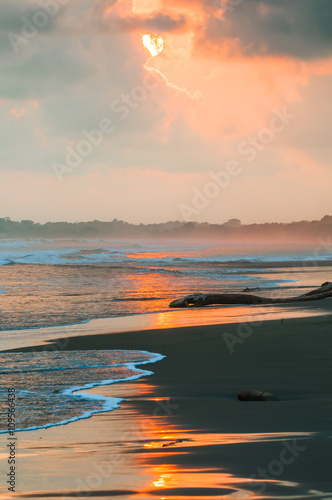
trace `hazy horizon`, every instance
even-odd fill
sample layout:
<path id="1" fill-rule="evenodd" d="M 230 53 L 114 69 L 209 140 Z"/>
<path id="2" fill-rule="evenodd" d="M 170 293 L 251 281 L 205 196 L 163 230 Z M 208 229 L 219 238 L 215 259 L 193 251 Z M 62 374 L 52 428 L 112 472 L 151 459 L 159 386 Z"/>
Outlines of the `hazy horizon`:
<path id="1" fill-rule="evenodd" d="M 126 240 L 144 242 L 157 242 L 167 245 L 171 242 L 181 241 L 193 245 L 210 243 L 215 244 L 239 244 L 243 243 L 280 245 L 295 244 L 313 244 L 319 248 L 323 248 L 330 253 L 331 249 L 332 217 L 326 215 L 319 221 L 300 221 L 288 223 L 242 224 L 240 220 L 234 218 L 221 224 L 198 223 L 181 221 L 169 221 L 165 223 L 149 224 L 132 224 L 116 219 L 108 222 L 95 220 L 86 222 L 48 222 L 44 224 L 36 223 L 30 220 L 14 221 L 8 218 L 0 218 L 0 241 L 15 239 L 66 239 L 103 240 Z"/>
<path id="2" fill-rule="evenodd" d="M 179 223 L 183 224 L 190 223 L 202 225 L 202 224 L 215 225 L 223 225 L 233 221 L 238 221 L 239 225 L 246 226 L 258 224 L 260 225 L 275 224 L 289 224 L 305 222 L 319 222 L 326 218 L 332 217 L 330 214 L 322 214 L 322 216 L 318 218 L 307 220 L 309 219 L 287 220 L 288 221 L 280 220 L 263 221 L 261 222 L 255 220 L 248 222 L 232 217 L 229 219 L 221 220 L 220 218 L 219 222 L 211 222 L 204 220 L 203 221 L 193 220 L 170 219 L 161 221 L 143 222 L 142 221 L 136 222 L 129 220 L 125 220 L 117 217 L 102 220 L 98 219 L 72 220 L 69 219 L 65 220 L 55 220 L 44 218 L 37 220 L 24 218 L 20 219 L 14 219 L 9 216 L 1 216 L 0 221 L 8 220 L 11 222 L 33 222 L 34 224 L 61 223 L 76 224 L 94 222 L 108 223 L 115 222 L 123 222 L 123 223 L 137 226 L 140 225 L 159 225 L 175 223 Z"/>

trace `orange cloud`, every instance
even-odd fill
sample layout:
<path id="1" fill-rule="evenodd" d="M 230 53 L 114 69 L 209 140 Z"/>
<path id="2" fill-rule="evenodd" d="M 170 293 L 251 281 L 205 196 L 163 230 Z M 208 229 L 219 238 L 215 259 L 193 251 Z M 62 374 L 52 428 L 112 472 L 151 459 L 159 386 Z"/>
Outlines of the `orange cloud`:
<path id="1" fill-rule="evenodd" d="M 276 108 L 281 109 L 291 104 L 302 100 L 301 93 L 303 88 L 310 84 L 312 75 L 326 75 L 332 73 L 332 60 L 298 59 L 287 56 L 270 55 L 252 56 L 244 55 L 237 39 L 228 38 L 220 39 L 220 43 L 204 38 L 206 27 L 216 16 L 215 7 L 203 1 L 172 0 L 163 2 L 163 11 L 178 15 L 184 15 L 187 20 L 185 32 L 178 33 L 170 32 L 163 36 L 165 43 L 164 52 L 151 62 L 151 66 L 163 76 L 169 92 L 168 114 L 163 124 L 170 124 L 175 109 L 183 113 L 189 126 L 207 138 L 235 139 L 254 132 L 260 127 L 264 127 Z M 200 97 L 199 102 L 179 99 L 179 90 L 191 97 Z"/>

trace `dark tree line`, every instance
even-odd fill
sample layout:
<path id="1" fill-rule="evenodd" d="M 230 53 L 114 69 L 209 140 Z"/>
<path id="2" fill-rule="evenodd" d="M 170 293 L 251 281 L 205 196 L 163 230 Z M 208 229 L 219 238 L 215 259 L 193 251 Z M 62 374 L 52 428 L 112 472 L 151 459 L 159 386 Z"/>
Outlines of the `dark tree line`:
<path id="1" fill-rule="evenodd" d="M 287 223 L 273 223 L 244 225 L 237 219 L 232 219 L 224 223 L 218 224 L 174 221 L 165 223 L 153 224 L 133 224 L 115 219 L 109 222 L 95 220 L 86 222 L 47 222 L 43 224 L 30 220 L 12 221 L 9 217 L 0 218 L 0 239 L 41 238 L 114 238 L 137 239 L 176 239 L 201 241 L 232 242 L 236 243 L 249 242 L 279 243 L 314 242 L 319 243 L 318 239 L 323 237 L 325 245 L 332 245 L 332 216 L 326 216 L 318 221 L 306 221 Z"/>

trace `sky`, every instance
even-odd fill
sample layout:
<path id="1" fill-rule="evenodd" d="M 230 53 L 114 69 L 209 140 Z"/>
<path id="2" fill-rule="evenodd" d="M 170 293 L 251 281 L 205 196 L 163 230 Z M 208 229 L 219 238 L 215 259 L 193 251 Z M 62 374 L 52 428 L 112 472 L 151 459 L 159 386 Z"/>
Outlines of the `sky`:
<path id="1" fill-rule="evenodd" d="M 235 217 L 244 223 L 319 219 L 332 212 L 331 191 L 332 182 L 330 124 L 332 113 L 332 0 L 14 0 L 0 0 L 0 54 L 1 68 L 0 91 L 1 122 L 0 145 L 0 217 L 10 217 L 14 220 L 57 221 L 111 220 L 115 218 L 134 223 L 153 223 L 175 220 L 221 223 Z M 147 35 L 148 47 L 143 47 L 142 36 Z"/>

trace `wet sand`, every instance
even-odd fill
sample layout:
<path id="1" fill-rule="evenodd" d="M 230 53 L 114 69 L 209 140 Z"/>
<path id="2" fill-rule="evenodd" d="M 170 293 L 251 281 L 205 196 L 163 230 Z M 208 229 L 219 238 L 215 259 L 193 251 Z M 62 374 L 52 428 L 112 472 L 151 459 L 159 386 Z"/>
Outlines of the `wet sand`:
<path id="1" fill-rule="evenodd" d="M 95 388 L 90 392 L 126 398 L 120 409 L 65 426 L 46 430 L 19 433 L 19 477 L 17 498 L 116 498 L 120 499 L 253 498 L 332 498 L 332 476 L 331 472 L 332 436 L 332 299 L 323 302 L 327 315 L 300 318 L 233 324 L 198 326 L 70 337 L 66 349 L 135 349 L 161 353 L 167 357 L 156 364 L 146 365 L 155 375 L 133 382 Z M 252 388 L 272 392 L 280 400 L 271 402 L 238 402 L 236 396 L 239 389 Z"/>

